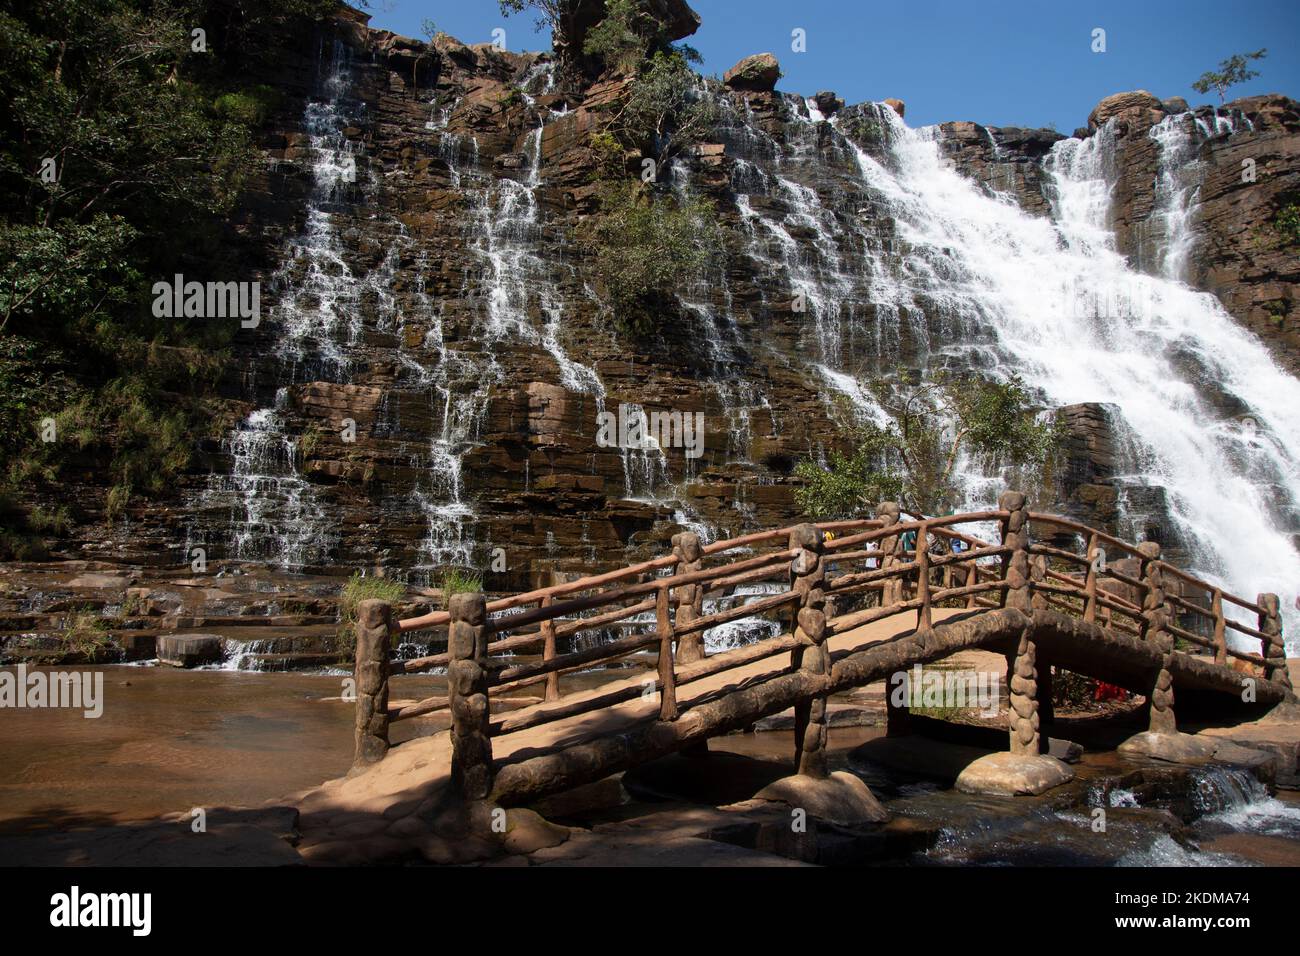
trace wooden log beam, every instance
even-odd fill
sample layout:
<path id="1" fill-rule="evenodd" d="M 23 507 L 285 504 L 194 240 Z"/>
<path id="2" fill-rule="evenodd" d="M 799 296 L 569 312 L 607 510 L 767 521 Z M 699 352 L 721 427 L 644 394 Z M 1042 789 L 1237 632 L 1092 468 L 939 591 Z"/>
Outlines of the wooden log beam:
<path id="1" fill-rule="evenodd" d="M 499 764 L 492 799 L 502 806 L 523 805 L 545 795 L 588 783 L 749 724 L 794 706 L 797 702 L 867 684 L 918 663 L 927 663 L 969 647 L 976 647 L 1020 631 L 1028 622 L 1027 616 L 1010 608 L 941 623 L 933 629 L 875 645 L 834 660 L 829 674 L 816 674 L 801 667 L 684 710 L 675 722 L 647 721 L 618 734 L 548 753 Z"/>

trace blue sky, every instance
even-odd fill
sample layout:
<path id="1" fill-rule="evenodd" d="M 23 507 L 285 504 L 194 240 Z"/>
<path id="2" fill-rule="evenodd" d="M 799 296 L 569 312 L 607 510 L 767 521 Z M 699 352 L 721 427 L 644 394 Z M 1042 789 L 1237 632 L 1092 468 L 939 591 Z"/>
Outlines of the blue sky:
<path id="1" fill-rule="evenodd" d="M 1196 95 L 1189 84 L 1232 54 L 1268 47 L 1268 57 L 1255 65 L 1262 76 L 1232 90 L 1229 97 L 1276 91 L 1300 98 L 1300 0 L 1119 0 L 1106 2 L 999 0 L 689 0 L 703 20 L 699 31 L 688 41 L 705 57 L 701 72 L 720 74 L 746 54 L 774 52 L 785 74 L 777 88 L 808 94 L 831 88 L 850 103 L 896 97 L 906 101 L 908 124 L 916 126 L 951 120 L 973 120 L 987 125 L 1054 126 L 1066 134 L 1084 124 L 1093 104 L 1110 93 L 1143 88 L 1163 98 L 1180 94 L 1192 103 L 1217 101 L 1216 94 Z M 372 25 L 419 38 L 424 17 L 466 43 L 491 41 L 494 28 L 504 28 L 509 50 L 550 49 L 549 33 L 534 33 L 531 14 L 502 18 L 496 0 L 372 0 Z M 798 27 L 806 31 L 807 52 L 791 52 L 791 31 Z M 1105 29 L 1106 52 L 1092 53 L 1093 29 Z"/>

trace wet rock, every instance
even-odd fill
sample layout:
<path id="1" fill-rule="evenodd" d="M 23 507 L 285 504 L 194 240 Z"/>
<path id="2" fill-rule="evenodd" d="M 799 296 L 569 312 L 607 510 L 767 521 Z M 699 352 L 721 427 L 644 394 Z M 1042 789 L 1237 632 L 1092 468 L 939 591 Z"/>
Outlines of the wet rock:
<path id="1" fill-rule="evenodd" d="M 223 658 L 223 646 L 222 639 L 216 635 L 202 634 L 176 634 L 157 637 L 157 656 L 160 663 L 178 667 L 188 668 L 218 662 Z"/>
<path id="2" fill-rule="evenodd" d="M 819 91 L 813 98 L 819 111 L 828 119 L 845 106 L 845 101 L 833 92 L 829 91 Z"/>
<path id="3" fill-rule="evenodd" d="M 969 764 L 956 779 L 955 788 L 964 793 L 1003 796 L 1038 795 L 1072 780 L 1075 773 L 1061 761 L 1049 756 L 1011 753 L 988 754 Z"/>
<path id="4" fill-rule="evenodd" d="M 1148 731 L 1135 735 L 1122 743 L 1117 749 L 1119 753 L 1130 756 L 1142 756 L 1171 763 L 1188 764 L 1203 764 L 1213 759 L 1218 743 L 1182 733 L 1160 733 Z"/>
<path id="5" fill-rule="evenodd" d="M 888 98 L 882 101 L 897 113 L 900 118 L 905 117 L 905 102 L 899 99 L 893 98 Z"/>

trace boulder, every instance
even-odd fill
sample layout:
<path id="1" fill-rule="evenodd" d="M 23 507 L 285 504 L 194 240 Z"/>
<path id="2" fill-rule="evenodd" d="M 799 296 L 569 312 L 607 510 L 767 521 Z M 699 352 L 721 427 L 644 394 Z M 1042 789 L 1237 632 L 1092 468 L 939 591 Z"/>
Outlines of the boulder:
<path id="1" fill-rule="evenodd" d="M 1162 104 L 1166 111 L 1171 114 L 1178 114 L 1190 111 L 1190 107 L 1185 98 L 1175 96 L 1163 100 Z"/>
<path id="2" fill-rule="evenodd" d="M 1060 760 L 1049 756 L 1003 752 L 984 756 L 968 765 L 957 778 L 955 786 L 962 793 L 1001 796 L 1036 795 L 1073 780 L 1074 772 Z"/>
<path id="3" fill-rule="evenodd" d="M 781 74 L 777 59 L 772 53 L 762 53 L 746 57 L 738 62 L 724 74 L 724 83 L 729 89 L 748 91 L 765 92 L 773 90 Z"/>
<path id="4" fill-rule="evenodd" d="M 1127 756 L 1142 756 L 1166 762 L 1182 764 L 1203 764 L 1212 759 L 1217 748 L 1217 742 L 1201 739 L 1182 733 L 1160 733 L 1148 731 L 1137 734 L 1125 741 L 1117 748 L 1118 752 Z"/>
<path id="5" fill-rule="evenodd" d="M 823 779 L 801 774 L 782 778 L 768 785 L 756 794 L 756 799 L 784 803 L 794 809 L 802 809 L 810 816 L 829 823 L 845 826 L 883 822 L 888 819 L 888 813 L 861 779 L 848 772 L 836 771 Z"/>
<path id="6" fill-rule="evenodd" d="M 605 18 L 605 3 L 564 3 L 558 26 L 552 38 L 553 48 L 561 60 L 574 60 L 583 48 L 588 31 Z M 647 0 L 643 5 L 645 13 L 661 24 L 666 38 L 670 40 L 680 40 L 693 34 L 698 30 L 701 22 L 700 16 L 683 0 Z"/>
<path id="7" fill-rule="evenodd" d="M 157 640 L 157 655 L 160 663 L 172 666 L 188 668 L 223 660 L 223 641 L 219 636 L 207 634 L 160 635 Z"/>
<path id="8" fill-rule="evenodd" d="M 902 118 L 905 116 L 905 102 L 899 99 L 893 98 L 888 98 L 882 101 L 892 109 Z"/>
<path id="9" fill-rule="evenodd" d="M 1103 99 L 1095 106 L 1088 118 L 1088 126 L 1090 130 L 1095 130 L 1103 126 L 1112 118 L 1117 118 L 1120 123 L 1131 130 L 1143 130 L 1159 122 L 1166 115 L 1167 109 L 1160 100 L 1146 90 L 1140 90 L 1114 94 Z"/>
<path id="10" fill-rule="evenodd" d="M 844 107 L 845 103 L 843 99 L 838 97 L 834 92 L 828 91 L 819 91 L 813 98 L 818 109 L 824 116 L 829 117 Z"/>

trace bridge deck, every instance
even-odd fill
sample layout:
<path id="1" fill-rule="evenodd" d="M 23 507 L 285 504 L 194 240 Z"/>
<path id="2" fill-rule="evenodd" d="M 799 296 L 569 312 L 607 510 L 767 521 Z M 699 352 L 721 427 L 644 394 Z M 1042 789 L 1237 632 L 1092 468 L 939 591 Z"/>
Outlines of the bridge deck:
<path id="1" fill-rule="evenodd" d="M 393 813 L 395 805 L 422 800 L 447 784 L 450 772 L 450 736 L 444 732 L 400 744 L 383 760 L 351 776 L 329 782 L 304 796 L 300 803 L 305 830 L 317 816 L 321 822 L 338 811 L 373 814 Z M 499 764 L 538 755 L 613 734 L 658 718 L 659 699 L 657 693 L 646 699 L 639 698 L 580 715 L 493 737 L 493 754 Z M 698 703 L 762 681 L 790 670 L 790 656 L 784 653 L 678 686 L 677 699 L 683 712 Z M 832 654 L 850 652 L 913 632 L 916 620 L 916 611 L 904 611 L 828 639 Z M 637 672 L 634 676 L 612 681 L 599 687 L 509 713 L 513 720 L 538 711 L 570 706 L 576 701 L 603 696 L 616 689 L 638 687 L 652 672 Z M 933 609 L 934 624 L 969 613 L 963 609 Z"/>

